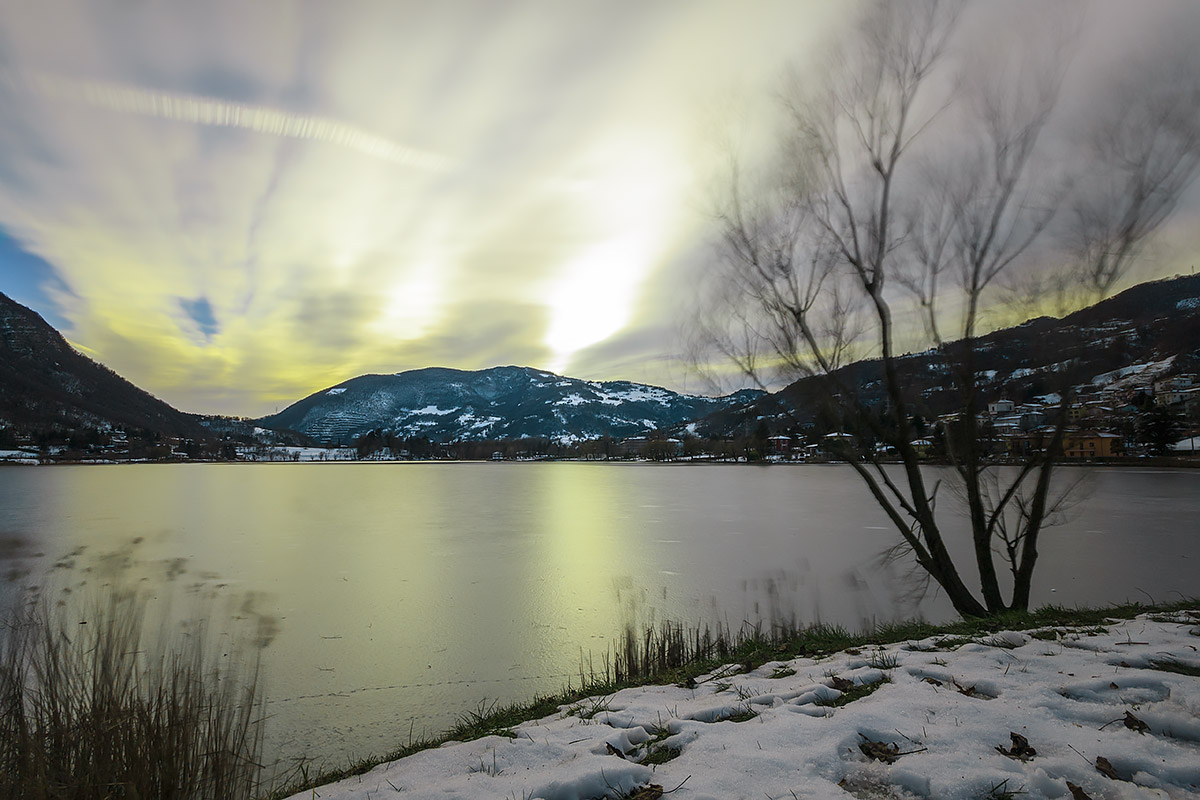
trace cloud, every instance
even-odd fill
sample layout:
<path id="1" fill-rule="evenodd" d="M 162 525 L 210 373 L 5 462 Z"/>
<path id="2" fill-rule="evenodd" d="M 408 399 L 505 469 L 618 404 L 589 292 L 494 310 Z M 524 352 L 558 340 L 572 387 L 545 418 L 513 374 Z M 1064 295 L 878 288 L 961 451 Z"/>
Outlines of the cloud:
<path id="1" fill-rule="evenodd" d="M 99 109 L 204 126 L 238 128 L 268 135 L 322 142 L 350 148 L 368 156 L 403 166 L 431 170 L 444 170 L 451 166 L 450 160 L 438 154 L 415 149 L 357 126 L 327 117 L 302 114 L 186 94 L 175 94 L 95 81 L 75 81 L 45 73 L 35 72 L 27 75 L 6 75 L 1 77 L 14 88 L 26 90 L 49 100 L 83 104 Z"/>
<path id="2" fill-rule="evenodd" d="M 20 262 L 0 251 L 0 292 L 18 287 L 63 322 L 72 338 L 120 373 L 185 410 L 257 415 L 355 375 L 437 365 L 476 369 L 506 362 L 566 370 L 587 378 L 622 377 L 678 386 L 676 324 L 703 258 L 704 194 L 713 137 L 713 98 L 737 96 L 748 120 L 765 103 L 783 63 L 809 50 L 850 13 L 842 0 L 761 0 L 749 5 L 718 0 L 609 0 L 427 3 L 396 0 L 215 0 L 199 3 L 44 0 L 5 6 L 0 33 L 0 226 L 34 262 Z"/>

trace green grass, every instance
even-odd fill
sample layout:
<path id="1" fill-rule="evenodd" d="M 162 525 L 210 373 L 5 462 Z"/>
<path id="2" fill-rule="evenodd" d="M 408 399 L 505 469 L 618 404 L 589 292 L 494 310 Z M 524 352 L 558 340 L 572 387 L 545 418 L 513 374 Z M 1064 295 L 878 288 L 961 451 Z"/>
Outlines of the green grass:
<path id="1" fill-rule="evenodd" d="M 964 645 L 975 641 L 972 638 L 963 636 L 953 636 L 947 635 L 933 640 L 924 645 L 921 649 L 927 652 L 947 652 L 956 650 Z"/>
<path id="2" fill-rule="evenodd" d="M 511 726 L 523 721 L 518 714 L 513 715 L 513 707 L 498 708 L 496 701 L 490 704 L 483 702 L 474 710 L 467 712 L 459 717 L 453 730 L 459 732 L 459 736 L 455 737 L 458 741 L 470 741 L 492 735 L 508 738 L 516 738 L 516 734 L 511 730 Z"/>
<path id="3" fill-rule="evenodd" d="M 1108 633 L 1107 628 L 1101 625 L 1087 625 L 1085 626 L 1063 626 L 1035 631 L 1030 634 L 1033 638 L 1044 641 L 1056 641 L 1064 636 L 1071 635 L 1077 636 L 1081 635 L 1091 637 Z"/>
<path id="4" fill-rule="evenodd" d="M 890 654 L 880 650 L 874 650 L 869 654 L 868 663 L 871 667 L 884 671 L 894 669 L 899 665 L 899 660 L 897 654 Z"/>
<path id="5" fill-rule="evenodd" d="M 720 718 L 718 721 L 727 721 L 735 723 L 740 723 L 749 721 L 759 716 L 747 704 L 743 709 L 736 712 Z"/>
<path id="6" fill-rule="evenodd" d="M 646 743 L 643 756 L 637 763 L 647 766 L 654 766 L 666 763 L 682 755 L 682 749 L 669 746 L 663 743 L 672 735 L 667 727 L 660 727 L 656 729 L 652 728 L 653 737 Z"/>
<path id="7" fill-rule="evenodd" d="M 1009 640 L 999 636 L 992 636 L 980 640 L 977 643 L 1000 649 L 1015 649 L 1020 646 L 1018 642 Z"/>
<path id="8" fill-rule="evenodd" d="M 851 688 L 843 692 L 837 697 L 830 700 L 818 701 L 816 705 L 833 708 L 840 708 L 872 694 L 885 684 L 890 683 L 891 679 L 885 676 L 883 680 L 872 683 L 857 684 Z"/>
<path id="9" fill-rule="evenodd" d="M 649 747 L 647 753 L 638 763 L 645 766 L 652 766 L 664 764 L 680 756 L 683 753 L 681 749 L 663 745 Z"/>
<path id="10" fill-rule="evenodd" d="M 735 633 L 726 628 L 687 629 L 682 625 L 667 623 L 638 632 L 628 627 L 613 653 L 607 655 L 602 670 L 581 670 L 581 685 L 551 696 L 540 696 L 529 702 L 482 708 L 461 718 L 454 728 L 440 735 L 417 739 L 384 755 L 365 758 L 339 769 L 327 770 L 311 777 L 306 774 L 291 785 L 266 797 L 275 800 L 367 771 L 375 766 L 450 742 L 508 733 L 518 724 L 556 714 L 561 706 L 595 704 L 596 699 L 630 687 L 657 684 L 695 685 L 696 679 L 732 662 L 749 671 L 768 663 L 799 657 L 820 658 L 851 649 L 941 637 L 935 650 L 949 650 L 1001 631 L 1057 628 L 1099 628 L 1111 619 L 1128 619 L 1145 612 L 1169 613 L 1200 608 L 1200 598 L 1172 604 L 1150 606 L 1134 603 L 1102 608 L 1073 608 L 1050 606 L 1028 612 L 1013 612 L 986 618 L 970 618 L 938 626 L 922 620 L 881 624 L 866 632 L 852 633 L 842 627 L 823 624 L 800 626 L 791 623 L 770 627 L 744 625 Z M 877 690 L 883 682 L 843 694 L 842 706 Z"/>
<path id="11" fill-rule="evenodd" d="M 577 716 L 583 720 L 592 720 L 599 714 L 609 710 L 611 698 L 603 696 L 596 697 L 588 697 L 574 704 L 566 713 L 569 715 Z"/>

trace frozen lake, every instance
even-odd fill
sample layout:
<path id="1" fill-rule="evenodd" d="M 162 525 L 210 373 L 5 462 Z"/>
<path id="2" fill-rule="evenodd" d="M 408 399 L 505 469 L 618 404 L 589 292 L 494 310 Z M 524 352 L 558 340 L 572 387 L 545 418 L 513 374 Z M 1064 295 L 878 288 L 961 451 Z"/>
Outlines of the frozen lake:
<path id="1" fill-rule="evenodd" d="M 881 571 L 879 554 L 894 538 L 857 477 L 846 466 L 747 466 L 574 463 L 374 463 L 370 464 L 260 464 L 0 467 L 0 568 L 10 576 L 0 595 L 41 576 L 54 560 L 84 545 L 71 579 L 93 558 L 142 537 L 135 551 L 150 586 L 158 592 L 175 573 L 174 587 L 201 585 L 230 600 L 229 613 L 277 631 L 264 656 L 274 752 L 325 756 L 333 765 L 366 753 L 387 751 L 415 732 L 443 730 L 454 721 L 443 709 L 470 710 L 483 700 L 513 701 L 557 690 L 579 673 L 581 653 L 592 652 L 597 664 L 625 621 L 729 622 L 787 615 L 857 627 L 920 613 L 937 620 L 952 615 L 947 603 L 935 596 L 915 605 L 901 570 Z M 1200 470 L 1100 469 L 1063 471 L 1086 476 L 1086 488 L 1064 524 L 1044 534 L 1033 603 L 1098 604 L 1129 600 L 1166 601 L 1200 594 Z M 954 513 L 943 498 L 947 525 Z"/>

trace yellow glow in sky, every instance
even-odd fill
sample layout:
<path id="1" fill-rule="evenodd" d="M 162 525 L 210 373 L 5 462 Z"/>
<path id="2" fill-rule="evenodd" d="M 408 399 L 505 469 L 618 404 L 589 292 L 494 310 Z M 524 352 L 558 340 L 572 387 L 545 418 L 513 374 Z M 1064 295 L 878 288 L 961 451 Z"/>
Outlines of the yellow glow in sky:
<path id="1" fill-rule="evenodd" d="M 664 142 L 656 142 L 657 137 L 646 133 L 614 138 L 599 148 L 591 168 L 599 178 L 577 190 L 578 200 L 584 205 L 580 213 L 597 232 L 594 243 L 586 243 L 563 264 L 546 296 L 550 317 L 544 340 L 552 355 L 548 368 L 559 373 L 567 369 L 573 355 L 589 346 L 608 339 L 628 324 L 643 281 L 666 255 L 670 237 L 678 228 L 679 210 L 676 205 L 686 192 L 686 166 L 676 163 L 676 157 Z"/>

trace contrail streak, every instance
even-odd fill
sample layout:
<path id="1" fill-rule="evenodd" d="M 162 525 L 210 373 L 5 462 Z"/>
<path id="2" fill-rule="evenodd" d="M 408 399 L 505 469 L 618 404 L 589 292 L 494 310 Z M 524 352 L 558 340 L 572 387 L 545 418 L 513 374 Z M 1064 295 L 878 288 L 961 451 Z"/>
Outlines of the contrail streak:
<path id="1" fill-rule="evenodd" d="M 110 111 L 207 126 L 238 128 L 270 135 L 323 142 L 349 148 L 369 156 L 407 167 L 435 171 L 450 169 L 452 161 L 445 156 L 409 147 L 360 127 L 327 117 L 301 114 L 200 96 L 162 92 L 106 82 L 79 81 L 39 72 L 23 72 L 16 81 L 11 73 L 2 77 L 11 86 L 26 87 L 35 94 L 54 100 L 78 103 Z"/>

